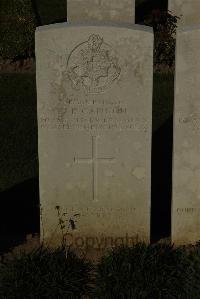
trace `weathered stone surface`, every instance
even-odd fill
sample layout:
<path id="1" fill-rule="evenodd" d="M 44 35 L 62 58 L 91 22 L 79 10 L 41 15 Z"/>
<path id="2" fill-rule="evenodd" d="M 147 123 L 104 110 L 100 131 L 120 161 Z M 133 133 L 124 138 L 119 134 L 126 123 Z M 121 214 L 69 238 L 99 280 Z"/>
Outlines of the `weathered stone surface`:
<path id="1" fill-rule="evenodd" d="M 172 219 L 172 241 L 178 244 L 193 243 L 200 239 L 200 153 L 200 77 L 200 61 L 199 56 L 200 34 L 200 25 L 183 30 L 179 29 L 177 33 L 176 71 L 175 92 L 175 109 L 174 132 L 174 154 L 173 177 L 173 196 Z"/>
<path id="2" fill-rule="evenodd" d="M 68 22 L 74 21 L 77 22 L 99 21 L 106 22 L 111 22 L 109 21 L 120 23 L 135 23 L 135 0 L 114 0 L 116 1 L 110 0 L 67 0 L 67 10 Z"/>
<path id="3" fill-rule="evenodd" d="M 178 21 L 178 25 L 183 26 L 187 26 L 191 25 L 200 24 L 200 1 L 198 0 L 189 0 L 191 1 L 185 0 L 169 0 L 168 3 L 168 9 L 175 15 L 181 18 Z"/>
<path id="4" fill-rule="evenodd" d="M 40 181 L 40 192 L 42 211 L 42 230 L 44 239 L 56 242 L 61 237 L 58 221 L 60 217 L 55 207 L 59 205 L 60 211 L 68 213 L 60 218 L 67 218 L 70 233 L 69 238 L 74 247 L 107 247 L 124 242 L 135 242 L 139 240 L 149 241 L 150 233 L 151 136 L 152 92 L 153 57 L 153 34 L 150 28 L 136 25 L 128 27 L 106 26 L 75 26 L 63 24 L 40 27 L 36 33 L 37 90 L 38 104 L 39 153 Z M 75 221 L 76 230 L 70 231 Z"/>

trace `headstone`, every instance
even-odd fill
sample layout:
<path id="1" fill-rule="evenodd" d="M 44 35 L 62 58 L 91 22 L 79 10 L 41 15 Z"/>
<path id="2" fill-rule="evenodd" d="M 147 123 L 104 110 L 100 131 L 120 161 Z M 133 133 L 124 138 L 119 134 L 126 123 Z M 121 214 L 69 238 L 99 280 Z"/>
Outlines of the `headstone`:
<path id="1" fill-rule="evenodd" d="M 174 132 L 174 153 L 173 176 L 173 196 L 172 219 L 172 241 L 178 244 L 194 243 L 200 239 L 200 153 L 200 77 L 200 61 L 199 57 L 200 35 L 200 26 L 194 26 L 184 30 L 179 29 L 177 32 L 176 69 L 175 94 L 175 109 Z"/>
<path id="2" fill-rule="evenodd" d="M 153 74 L 153 33 L 151 28 L 142 26 L 86 25 L 78 25 L 58 24 L 39 27 L 36 32 L 37 93 L 38 103 L 39 172 L 40 176 L 41 227 L 42 239 L 52 245 L 60 242 L 67 223 L 68 241 L 74 247 L 101 249 L 122 244 L 134 243 L 140 240 L 148 242 L 150 238 L 151 149 L 152 82 Z"/>
<path id="3" fill-rule="evenodd" d="M 67 10 L 68 22 L 85 22 L 92 21 L 111 22 L 116 22 L 117 24 L 122 23 L 129 23 L 133 24 L 135 21 L 135 0 L 77 0 L 67 0 Z"/>
<path id="4" fill-rule="evenodd" d="M 198 24 L 200 24 L 200 1 L 198 0 L 189 0 L 191 1 L 185 0 L 168 0 L 168 8 L 172 13 L 180 18 L 178 21 L 178 25 L 181 26 L 188 26 Z"/>

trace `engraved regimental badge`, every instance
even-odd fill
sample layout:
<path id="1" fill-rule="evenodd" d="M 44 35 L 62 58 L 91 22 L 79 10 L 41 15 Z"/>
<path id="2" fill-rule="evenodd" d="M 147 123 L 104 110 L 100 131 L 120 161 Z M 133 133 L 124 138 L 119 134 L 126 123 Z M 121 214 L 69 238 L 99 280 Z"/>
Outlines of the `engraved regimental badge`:
<path id="1" fill-rule="evenodd" d="M 67 73 L 70 80 L 73 88 L 77 90 L 84 89 L 87 93 L 94 94 L 103 92 L 107 90 L 119 77 L 121 70 L 118 63 L 118 59 L 115 52 L 110 45 L 104 42 L 104 40 L 98 35 L 94 34 L 89 37 L 88 41 L 82 43 L 75 47 L 71 53 L 68 60 L 67 69 Z"/>

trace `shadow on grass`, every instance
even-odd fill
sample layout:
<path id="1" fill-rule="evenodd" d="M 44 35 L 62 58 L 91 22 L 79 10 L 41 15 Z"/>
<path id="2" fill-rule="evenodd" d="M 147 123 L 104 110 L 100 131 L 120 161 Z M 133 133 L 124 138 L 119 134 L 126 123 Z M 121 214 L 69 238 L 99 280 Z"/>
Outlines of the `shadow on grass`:
<path id="1" fill-rule="evenodd" d="M 33 178 L 17 185 L 10 189 L 0 193 L 1 200 L 0 219 L 0 254 L 8 250 L 9 248 L 20 244 L 26 240 L 26 235 L 30 234 L 39 233 L 39 224 L 40 220 L 39 211 L 39 183 L 38 178 Z"/>

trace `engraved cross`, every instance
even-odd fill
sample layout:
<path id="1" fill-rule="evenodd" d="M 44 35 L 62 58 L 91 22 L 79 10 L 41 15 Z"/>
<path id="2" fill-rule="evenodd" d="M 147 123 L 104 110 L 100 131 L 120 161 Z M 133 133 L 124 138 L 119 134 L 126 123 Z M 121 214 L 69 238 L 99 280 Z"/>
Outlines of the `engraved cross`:
<path id="1" fill-rule="evenodd" d="M 98 157 L 98 140 L 99 136 L 92 136 L 92 157 L 90 158 L 78 158 L 74 157 L 74 162 L 78 164 L 83 164 L 81 163 L 87 164 L 91 164 L 92 166 L 92 186 L 93 200 L 96 201 L 98 200 L 98 164 L 101 163 L 115 163 L 116 159 L 112 157 Z"/>

